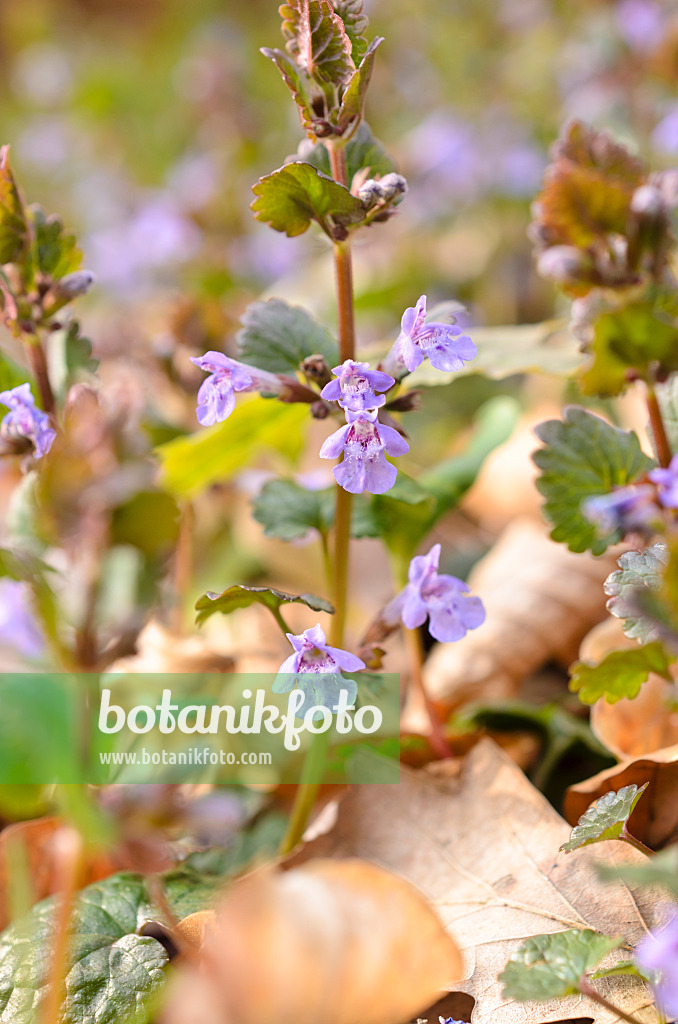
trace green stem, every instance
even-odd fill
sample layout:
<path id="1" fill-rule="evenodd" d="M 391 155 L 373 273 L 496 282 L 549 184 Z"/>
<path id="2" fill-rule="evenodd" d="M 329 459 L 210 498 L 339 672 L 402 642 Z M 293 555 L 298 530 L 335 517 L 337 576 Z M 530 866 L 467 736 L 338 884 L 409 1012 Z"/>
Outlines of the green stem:
<path id="1" fill-rule="evenodd" d="M 346 615 L 350 546 L 351 495 L 337 485 L 336 492 L 334 564 L 332 593 L 335 610 L 331 626 L 330 643 L 337 647 L 343 647 Z M 295 847 L 302 837 L 315 802 L 322 777 L 330 742 L 329 731 L 314 735 L 305 762 L 287 830 L 281 846 L 281 853 L 286 854 Z M 339 335 L 340 362 L 355 357 L 355 322 L 350 239 L 334 243 L 334 259 Z M 343 143 L 328 144 L 333 179 L 342 185 L 347 186 L 346 156 Z"/>
<path id="2" fill-rule="evenodd" d="M 642 1024 L 639 1020 L 611 1003 L 598 993 L 586 980 L 582 978 L 579 984 L 579 990 L 581 994 L 588 997 L 629 1024 Z"/>
<path id="3" fill-rule="evenodd" d="M 654 855 L 653 851 L 630 833 L 625 826 L 620 834 L 619 839 L 625 842 L 640 852 L 649 857 Z"/>
<path id="4" fill-rule="evenodd" d="M 287 635 L 290 631 L 279 609 L 280 608 L 270 607 L 269 609 L 277 624 L 280 628 L 287 642 Z"/>
<path id="5" fill-rule="evenodd" d="M 327 532 L 323 530 L 320 534 L 325 582 L 328 591 L 332 589 L 332 581 L 333 577 L 332 564 L 332 558 L 329 545 L 329 541 Z"/>
<path id="6" fill-rule="evenodd" d="M 36 335 L 24 335 L 23 339 L 28 360 L 40 394 L 42 407 L 46 413 L 52 415 L 55 410 L 55 401 L 49 378 L 46 359 L 44 349 L 40 340 Z"/>
<path id="7" fill-rule="evenodd" d="M 654 437 L 657 454 L 660 465 L 665 468 L 669 466 L 672 456 L 672 452 L 659 404 L 653 384 L 648 380 L 646 398 L 648 411 L 652 430 Z"/>

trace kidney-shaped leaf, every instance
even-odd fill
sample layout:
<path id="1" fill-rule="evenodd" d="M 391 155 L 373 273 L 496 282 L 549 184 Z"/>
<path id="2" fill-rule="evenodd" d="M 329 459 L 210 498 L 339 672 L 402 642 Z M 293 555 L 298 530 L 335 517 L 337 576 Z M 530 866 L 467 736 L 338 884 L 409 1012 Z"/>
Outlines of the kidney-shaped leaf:
<path id="1" fill-rule="evenodd" d="M 618 839 L 624 829 L 631 814 L 648 784 L 646 782 L 641 788 L 631 784 L 617 791 L 611 791 L 605 794 L 584 813 L 574 828 L 568 841 L 560 846 L 560 850 L 568 853 L 587 845 L 613 839 Z"/>
<path id="2" fill-rule="evenodd" d="M 332 614 L 334 610 L 333 606 L 325 600 L 312 594 L 294 595 L 271 588 L 248 586 L 235 584 L 220 594 L 208 592 L 199 599 L 195 606 L 197 611 L 196 622 L 200 625 L 217 612 L 228 614 L 256 603 L 261 604 L 271 610 L 277 611 L 284 603 L 302 603 L 314 611 L 320 611 Z"/>
<path id="3" fill-rule="evenodd" d="M 623 939 L 604 936 L 590 929 L 581 930 L 571 929 L 566 931 L 535 936 L 527 940 L 511 957 L 498 979 L 503 982 L 505 996 L 512 999 L 541 1001 L 576 994 L 579 990 L 580 980 L 609 952 L 622 944 Z"/>
<path id="4" fill-rule="evenodd" d="M 362 202 L 344 186 L 339 184 L 308 163 L 294 161 L 260 179 L 252 188 L 256 198 L 251 205 L 255 218 L 269 224 L 273 229 L 293 237 L 306 231 L 314 219 L 327 234 L 333 237 L 333 224 L 344 228 L 363 219 L 365 212 Z"/>

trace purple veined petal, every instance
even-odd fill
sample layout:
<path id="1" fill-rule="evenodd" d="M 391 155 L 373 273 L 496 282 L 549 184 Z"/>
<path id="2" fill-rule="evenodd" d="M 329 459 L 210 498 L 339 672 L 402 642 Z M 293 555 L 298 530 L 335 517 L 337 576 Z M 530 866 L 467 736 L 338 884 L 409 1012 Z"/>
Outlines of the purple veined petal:
<path id="1" fill-rule="evenodd" d="M 419 347 L 409 335 L 403 335 L 401 343 L 401 352 L 403 361 L 405 366 L 409 372 L 413 372 L 424 360 L 425 356 Z"/>
<path id="2" fill-rule="evenodd" d="M 0 393 L 0 403 L 11 409 L 15 408 L 20 405 L 25 405 L 34 407 L 35 401 L 31 389 L 30 383 L 26 382 L 13 388 Z"/>
<path id="3" fill-rule="evenodd" d="M 323 387 L 322 391 L 320 393 L 320 397 L 328 401 L 338 401 L 341 396 L 341 385 L 339 379 L 335 378 Z M 338 368 L 336 368 L 332 371 L 336 373 Z"/>
<path id="4" fill-rule="evenodd" d="M 405 335 L 411 335 L 419 330 L 425 321 L 427 298 L 424 293 L 418 300 L 415 306 L 406 309 L 401 320 L 401 329 Z"/>
<path id="5" fill-rule="evenodd" d="M 471 339 L 466 336 L 461 336 L 441 341 L 433 347 L 427 353 L 432 366 L 437 369 L 448 372 L 462 369 L 465 363 L 470 361 L 478 355 L 478 349 Z"/>
<path id="6" fill-rule="evenodd" d="M 215 373 L 230 369 L 231 360 L 224 353 L 212 350 L 199 357 L 190 357 L 190 361 L 206 372 Z"/>
<path id="7" fill-rule="evenodd" d="M 305 644 L 304 643 L 305 637 L 303 633 L 299 635 L 295 635 L 288 632 L 286 635 L 293 648 L 296 652 L 301 652 L 304 648 Z"/>
<path id="8" fill-rule="evenodd" d="M 414 629 L 424 624 L 428 615 L 428 609 L 425 603 L 421 598 L 418 589 L 409 583 L 404 592 L 404 598 L 401 615 L 403 624 L 409 629 Z"/>
<path id="9" fill-rule="evenodd" d="M 346 437 L 349 430 L 349 425 L 345 425 L 325 439 L 319 451 L 319 457 L 326 459 L 337 458 L 343 450 Z"/>
<path id="10" fill-rule="evenodd" d="M 429 608 L 429 632 L 437 641 L 445 643 L 458 641 L 466 635 L 467 629 L 456 613 L 456 608 L 439 607 Z"/>
<path id="11" fill-rule="evenodd" d="M 464 624 L 468 630 L 476 629 L 486 621 L 486 610 L 481 598 L 474 596 L 461 598 L 458 606 L 460 610 Z"/>
<path id="12" fill-rule="evenodd" d="M 365 663 L 359 658 L 351 653 L 335 647 L 325 646 L 325 650 L 330 654 L 338 668 L 345 671 L 358 671 L 366 668 Z"/>
<path id="13" fill-rule="evenodd" d="M 395 483 L 397 476 L 397 468 L 386 460 L 383 451 L 379 451 L 364 461 L 364 471 L 365 489 L 372 494 L 380 494 L 385 493 L 391 489 Z"/>
<path id="14" fill-rule="evenodd" d="M 373 370 L 368 368 L 364 371 L 364 375 L 371 385 L 374 391 L 383 392 L 387 391 L 395 384 L 395 380 L 391 375 L 380 370 Z"/>
<path id="15" fill-rule="evenodd" d="M 328 650 L 326 643 L 326 635 L 319 622 L 316 626 L 305 629 L 302 635 L 307 643 L 309 643 L 321 650 Z"/>
<path id="16" fill-rule="evenodd" d="M 426 555 L 420 556 L 416 556 L 411 560 L 408 572 L 408 578 L 411 584 L 420 587 L 427 575 L 436 572 L 438 567 L 441 551 L 441 545 L 437 542 L 429 551 Z"/>
<path id="17" fill-rule="evenodd" d="M 345 457 L 343 461 L 334 468 L 333 472 L 336 482 L 344 489 L 350 493 L 356 494 L 363 493 L 366 488 L 366 475 L 364 461 L 361 459 Z"/>
<path id="18" fill-rule="evenodd" d="M 229 380 L 215 381 L 213 376 L 204 381 L 198 394 L 199 404 L 196 411 L 198 421 L 204 426 L 212 426 L 227 419 L 235 409 L 235 396 Z M 205 389 L 206 384 L 210 384 L 209 388 Z"/>
<path id="19" fill-rule="evenodd" d="M 409 444 L 398 431 L 391 427 L 380 423 L 378 429 L 385 450 L 388 455 L 395 457 L 406 454 L 409 450 Z"/>

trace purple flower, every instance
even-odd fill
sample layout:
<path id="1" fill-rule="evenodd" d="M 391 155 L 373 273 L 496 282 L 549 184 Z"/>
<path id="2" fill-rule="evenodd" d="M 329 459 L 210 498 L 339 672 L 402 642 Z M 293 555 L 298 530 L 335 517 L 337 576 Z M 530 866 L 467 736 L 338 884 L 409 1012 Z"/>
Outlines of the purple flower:
<path id="1" fill-rule="evenodd" d="M 30 600 L 30 590 L 25 582 L 4 578 L 0 582 L 0 643 L 10 647 L 28 659 L 38 659 L 45 650 L 44 638 L 36 622 Z"/>
<path id="2" fill-rule="evenodd" d="M 321 397 L 329 401 L 338 401 L 341 407 L 352 412 L 359 412 L 380 407 L 385 403 L 385 396 L 375 394 L 376 391 L 386 391 L 395 384 L 394 378 L 382 371 L 370 369 L 369 364 L 348 359 L 331 371 L 338 377 L 323 387 Z"/>
<path id="3" fill-rule="evenodd" d="M 396 430 L 377 421 L 377 410 L 360 412 L 346 411 L 347 424 L 326 439 L 319 452 L 320 458 L 337 458 L 343 451 L 344 459 L 333 471 L 335 479 L 342 488 L 355 494 L 367 491 L 374 494 L 381 494 L 391 489 L 397 476 L 397 468 L 386 460 L 385 455 L 398 456 L 409 452 L 409 444 Z"/>
<path id="4" fill-rule="evenodd" d="M 235 392 L 259 390 L 274 394 L 280 393 L 281 387 L 280 378 L 276 375 L 239 362 L 217 351 L 208 351 L 204 356 L 196 358 L 190 357 L 192 362 L 210 374 L 203 382 L 198 392 L 197 420 L 204 426 L 211 426 L 228 418 L 235 408 Z"/>
<path id="5" fill-rule="evenodd" d="M 596 525 L 601 533 L 609 534 L 619 530 L 622 534 L 637 533 L 644 535 L 653 532 L 653 524 L 657 517 L 658 510 L 654 502 L 654 491 L 650 485 L 629 485 L 615 490 L 608 494 L 592 497 L 582 502 L 582 510 L 585 516 Z"/>
<path id="6" fill-rule="evenodd" d="M 426 322 L 426 296 L 422 294 L 415 307 L 407 308 L 401 320 L 401 332 L 383 366 L 401 376 L 403 366 L 411 373 L 428 357 L 432 365 L 437 369 L 444 371 L 462 370 L 464 363 L 474 359 L 478 352 L 477 348 L 470 338 L 462 333 L 460 327 L 440 322 Z"/>
<path id="7" fill-rule="evenodd" d="M 485 621 L 485 610 L 480 598 L 468 596 L 470 592 L 469 587 L 462 581 L 452 576 L 437 573 L 442 545 L 436 543 L 427 555 L 414 557 L 409 566 L 409 582 L 402 592 L 388 604 L 383 614 L 386 622 L 392 623 L 400 619 L 407 628 L 414 629 L 422 625 L 429 618 L 429 633 L 440 642 L 452 642 L 462 639 L 469 630 L 479 627 Z"/>
<path id="8" fill-rule="evenodd" d="M 295 651 L 282 664 L 272 688 L 274 693 L 289 693 L 296 685 L 305 695 L 304 703 L 297 712 L 297 717 L 302 718 L 310 707 L 326 708 L 335 713 L 341 689 L 347 690 L 347 705 L 353 704 L 357 695 L 357 683 L 351 679 L 345 679 L 340 675 L 341 671 L 354 672 L 365 668 L 364 662 L 352 653 L 327 645 L 324 631 L 319 624 L 298 635 L 286 634 Z M 314 714 L 314 718 L 321 718 L 323 713 L 319 711 Z"/>
<path id="9" fill-rule="evenodd" d="M 636 959 L 641 968 L 648 972 L 660 971 L 661 979 L 653 984 L 658 1007 L 667 1019 L 673 1020 L 678 1018 L 678 913 L 666 926 L 656 932 L 652 932 L 643 939 L 636 949 Z"/>
<path id="10" fill-rule="evenodd" d="M 662 119 L 656 126 L 652 134 L 652 143 L 658 149 L 668 154 L 674 154 L 678 153 L 678 104 L 673 104 Z"/>
<path id="11" fill-rule="evenodd" d="M 674 455 L 668 468 L 658 468 L 651 471 L 648 475 L 649 479 L 658 486 L 658 498 L 661 505 L 666 508 L 673 509 L 678 509 L 678 455 Z"/>
<path id="12" fill-rule="evenodd" d="M 24 383 L 12 389 L 0 393 L 0 403 L 11 410 L 2 420 L 1 431 L 3 436 L 10 438 L 25 438 L 31 441 L 34 446 L 35 457 L 40 458 L 48 452 L 57 434 L 50 424 L 49 418 L 46 413 L 36 407 L 29 383 Z"/>
<path id="13" fill-rule="evenodd" d="M 650 53 L 660 45 L 664 37 L 666 29 L 665 22 L 665 15 L 660 4 L 649 0 L 620 0 L 615 9 L 615 19 L 618 31 L 631 49 L 641 53 Z"/>

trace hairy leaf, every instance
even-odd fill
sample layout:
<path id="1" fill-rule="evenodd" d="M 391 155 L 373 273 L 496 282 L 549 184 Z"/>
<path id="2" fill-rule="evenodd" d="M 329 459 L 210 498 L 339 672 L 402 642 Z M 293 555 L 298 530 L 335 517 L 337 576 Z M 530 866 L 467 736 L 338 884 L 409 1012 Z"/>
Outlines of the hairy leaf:
<path id="1" fill-rule="evenodd" d="M 635 785 L 629 785 L 617 791 L 610 791 L 597 800 L 584 814 L 573 829 L 569 840 L 560 846 L 560 851 L 568 853 L 591 844 L 619 838 L 627 823 L 638 801 L 647 787 L 648 782 L 639 788 Z"/>
<path id="2" fill-rule="evenodd" d="M 275 230 L 293 237 L 305 232 L 312 221 L 316 221 L 331 238 L 336 229 L 344 230 L 350 225 L 362 221 L 365 212 L 362 202 L 345 187 L 307 163 L 295 162 L 286 165 L 259 180 L 252 189 L 256 197 L 251 206 L 257 220 L 267 223 Z"/>
<path id="3" fill-rule="evenodd" d="M 499 976 L 505 997 L 522 1001 L 531 1000 L 539 1002 L 577 994 L 581 980 L 608 953 L 622 944 L 623 939 L 604 936 L 590 929 L 581 930 L 571 929 L 567 931 L 535 936 L 529 939 L 511 956 L 510 961 Z"/>
<path id="4" fill-rule="evenodd" d="M 290 541 L 304 537 L 311 528 L 326 533 L 334 521 L 335 489 L 309 490 L 290 480 L 279 479 L 267 482 L 253 501 L 253 514 L 256 521 L 263 525 L 265 534 L 286 541 Z"/>
<path id="5" fill-rule="evenodd" d="M 240 585 L 235 584 L 220 594 L 208 592 L 199 599 L 195 607 L 198 612 L 196 623 L 200 626 L 215 613 L 229 614 L 235 611 L 258 603 L 269 609 L 277 610 L 285 603 L 300 603 L 315 611 L 320 611 L 332 614 L 334 610 L 333 606 L 325 600 L 312 594 L 294 595 L 271 588 Z"/>
<path id="6" fill-rule="evenodd" d="M 0 264 L 15 262 L 25 253 L 28 243 L 28 229 L 25 211 L 15 183 L 9 162 L 9 146 L 0 147 Z"/>
<path id="7" fill-rule="evenodd" d="M 652 467 L 653 463 L 642 451 L 636 434 L 613 427 L 597 416 L 579 407 L 569 407 L 564 410 L 564 421 L 552 420 L 539 425 L 535 432 L 545 446 L 533 454 L 533 460 L 541 471 L 536 485 L 546 500 L 543 507 L 545 516 L 553 525 L 551 536 L 554 540 L 567 543 L 571 551 L 580 552 L 589 549 L 594 554 L 601 554 L 618 536 L 600 537 L 594 524 L 585 517 L 581 507 L 584 499 L 610 493 L 614 488 L 632 482 Z"/>
<path id="8" fill-rule="evenodd" d="M 359 66 L 354 73 L 347 86 L 343 96 L 338 117 L 338 126 L 342 134 L 353 124 L 362 120 L 366 95 L 372 74 L 374 65 L 376 50 L 383 41 L 383 37 L 376 37 L 370 44 Z"/>
<path id="9" fill-rule="evenodd" d="M 614 396 L 624 391 L 629 383 L 628 369 L 633 369 L 643 378 L 649 373 L 650 364 L 657 362 L 668 371 L 678 370 L 678 321 L 667 313 L 657 309 L 654 303 L 646 301 L 630 304 L 621 310 L 602 314 L 595 322 L 593 343 L 587 349 L 591 357 L 582 367 L 577 377 L 584 394 Z"/>
<path id="10" fill-rule="evenodd" d="M 273 373 L 295 373 L 306 358 L 315 354 L 321 354 L 331 368 L 339 359 L 338 345 L 328 330 L 302 308 L 290 305 L 277 297 L 264 302 L 260 301 L 250 304 L 241 318 L 242 327 L 237 336 L 239 355 L 243 361 Z"/>
<path id="11" fill-rule="evenodd" d="M 597 666 L 581 661 L 574 664 L 571 669 L 570 689 L 578 694 L 583 703 L 591 704 L 604 697 L 608 703 L 615 703 L 622 698 L 634 699 L 652 671 L 667 679 L 671 679 L 668 667 L 673 658 L 666 653 L 661 643 L 648 643 L 636 649 L 626 649 L 610 651 Z"/>
<path id="12" fill-rule="evenodd" d="M 644 588 L 657 593 L 661 588 L 664 571 L 669 560 L 669 550 L 663 542 L 658 542 L 641 551 L 629 551 L 620 556 L 618 562 L 620 569 L 610 574 L 604 585 L 605 592 L 609 597 L 606 608 L 616 617 L 624 620 L 623 625 L 624 633 L 630 638 L 645 644 L 658 638 L 656 624 L 640 612 L 637 600 L 638 589 Z"/>
<path id="13" fill-rule="evenodd" d="M 368 24 L 368 18 L 363 12 L 363 0 L 332 0 L 332 5 L 337 15 L 341 18 L 347 35 L 351 43 L 353 60 L 357 64 L 362 58 L 367 48 L 367 40 L 364 34 Z"/>
<path id="14" fill-rule="evenodd" d="M 295 61 L 310 77 L 339 86 L 347 84 L 356 68 L 351 55 L 352 45 L 341 18 L 336 14 L 329 0 L 291 0 L 279 8 L 283 19 L 282 32 L 286 41 L 286 48 Z"/>

